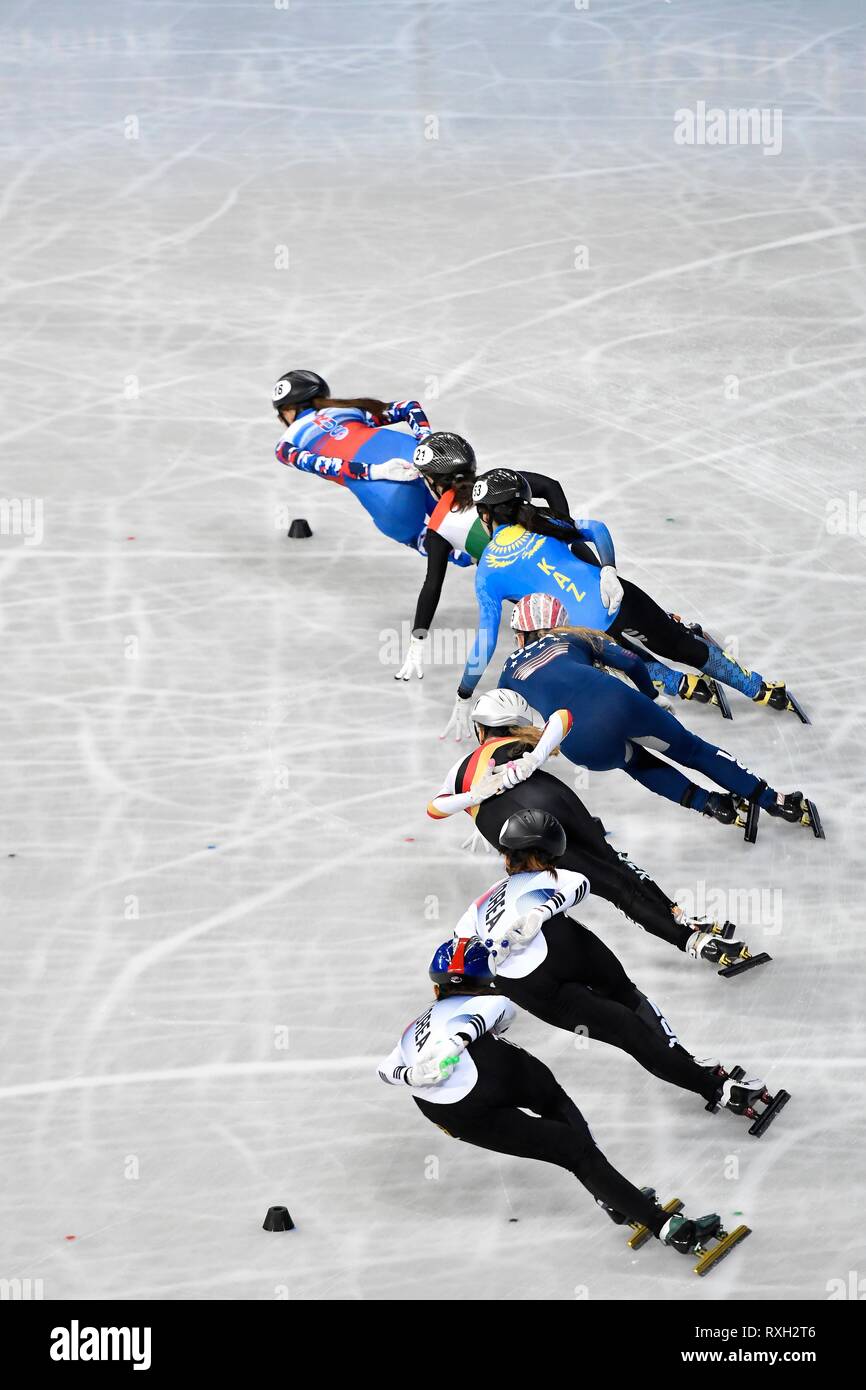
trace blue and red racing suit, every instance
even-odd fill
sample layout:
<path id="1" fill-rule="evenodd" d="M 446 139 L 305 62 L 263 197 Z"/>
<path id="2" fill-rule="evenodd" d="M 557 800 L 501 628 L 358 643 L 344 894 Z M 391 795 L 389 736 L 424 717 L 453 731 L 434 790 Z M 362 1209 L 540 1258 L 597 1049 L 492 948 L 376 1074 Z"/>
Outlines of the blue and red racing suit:
<path id="1" fill-rule="evenodd" d="M 436 502 L 421 477 L 403 483 L 370 479 L 370 465 L 398 458 L 411 462 L 417 443 L 431 431 L 424 409 L 415 401 L 390 402 L 380 421 L 361 408 L 329 406 L 317 411 L 311 407 L 302 411 L 278 442 L 275 455 L 281 463 L 330 480 L 352 491 L 383 535 L 416 548 L 424 535 L 427 518 Z M 393 427 L 408 423 L 412 434 Z"/>

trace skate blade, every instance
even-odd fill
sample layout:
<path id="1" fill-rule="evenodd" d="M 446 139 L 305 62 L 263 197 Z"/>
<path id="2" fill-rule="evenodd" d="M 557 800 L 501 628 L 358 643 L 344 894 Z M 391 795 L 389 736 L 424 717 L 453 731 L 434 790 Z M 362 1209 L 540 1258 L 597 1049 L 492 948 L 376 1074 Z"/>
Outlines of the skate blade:
<path id="1" fill-rule="evenodd" d="M 794 712 L 803 724 L 810 725 L 812 721 L 811 720 L 797 699 L 788 692 L 786 692 L 787 698 L 787 710 Z"/>
<path id="2" fill-rule="evenodd" d="M 635 1226 L 635 1233 L 627 1242 L 629 1248 L 635 1251 L 639 1249 L 653 1236 L 653 1232 L 646 1226 L 633 1223 L 629 1223 Z M 669 1215 L 678 1214 L 683 1208 L 683 1202 L 677 1198 L 673 1198 L 663 1206 L 663 1211 Z"/>
<path id="3" fill-rule="evenodd" d="M 800 823 L 811 829 L 815 838 L 825 839 L 825 835 L 820 816 L 814 803 L 810 800 L 804 799 L 803 805 L 804 809 L 804 815 Z"/>
<path id="4" fill-rule="evenodd" d="M 723 718 L 727 720 L 732 720 L 733 718 L 729 702 L 725 693 L 717 681 L 710 679 L 710 685 L 713 691 L 714 701 L 717 705 Z"/>
<path id="5" fill-rule="evenodd" d="M 761 953 L 757 955 L 739 959 L 719 970 L 717 975 L 728 978 L 738 975 L 771 961 L 772 957 L 767 953 Z"/>
<path id="6" fill-rule="evenodd" d="M 749 1128 L 749 1134 L 755 1137 L 760 1137 L 790 1100 L 790 1094 L 781 1089 Z"/>
<path id="7" fill-rule="evenodd" d="M 751 1234 L 751 1229 L 744 1225 L 740 1225 L 731 1232 L 726 1234 L 711 1248 L 705 1251 L 694 1268 L 694 1273 L 699 1277 L 704 1277 L 719 1263 L 740 1243 Z"/>
<path id="8" fill-rule="evenodd" d="M 744 820 L 737 819 L 737 824 L 742 826 L 744 833 L 745 843 L 754 844 L 757 838 L 759 817 L 761 808 L 757 801 L 750 801 Z"/>

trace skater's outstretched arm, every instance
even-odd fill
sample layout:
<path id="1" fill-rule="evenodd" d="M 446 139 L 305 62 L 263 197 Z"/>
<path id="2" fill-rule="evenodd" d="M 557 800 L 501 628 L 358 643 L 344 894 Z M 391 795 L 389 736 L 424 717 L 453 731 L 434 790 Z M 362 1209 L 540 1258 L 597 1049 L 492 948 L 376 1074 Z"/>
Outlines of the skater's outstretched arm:
<path id="1" fill-rule="evenodd" d="M 487 571 L 480 567 L 476 573 L 476 590 L 479 620 L 476 635 L 458 689 L 458 698 L 464 700 L 472 696 L 492 657 L 497 644 L 502 608 L 502 598 L 490 590 L 487 581 Z"/>
<path id="2" fill-rule="evenodd" d="M 427 558 L 427 565 L 425 579 L 417 600 L 413 626 L 413 635 L 425 637 L 431 626 L 438 606 L 451 552 L 453 548 L 447 540 L 437 532 L 428 529 L 424 538 L 424 546 Z"/>

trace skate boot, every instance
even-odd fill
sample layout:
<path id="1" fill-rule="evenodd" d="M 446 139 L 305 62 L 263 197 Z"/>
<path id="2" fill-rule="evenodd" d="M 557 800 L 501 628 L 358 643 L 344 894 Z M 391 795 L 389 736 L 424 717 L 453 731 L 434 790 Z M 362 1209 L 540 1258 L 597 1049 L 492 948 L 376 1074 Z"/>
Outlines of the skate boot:
<path id="1" fill-rule="evenodd" d="M 650 1201 L 659 1213 L 663 1212 L 669 1215 L 674 1215 L 682 1210 L 683 1204 L 678 1198 L 674 1198 L 663 1206 L 658 1202 L 655 1188 L 647 1186 L 641 1188 L 642 1195 Z M 632 1250 L 639 1250 L 654 1234 L 650 1228 L 637 1221 L 632 1221 L 628 1223 L 634 1233 L 628 1240 L 628 1247 Z"/>
<path id="2" fill-rule="evenodd" d="M 701 1059 L 695 1058 L 696 1065 L 707 1071 L 712 1079 L 717 1083 L 718 1090 L 721 1090 L 722 1085 L 728 1078 L 730 1074 L 718 1059 Z M 713 1113 L 716 1113 L 715 1101 L 713 1103 Z"/>
<path id="3" fill-rule="evenodd" d="M 756 838 L 760 808 L 758 802 L 754 797 L 749 799 L 730 793 L 710 792 L 700 813 L 728 825 L 732 824 L 744 831 L 744 837 L 748 843 L 754 843 Z"/>
<path id="4" fill-rule="evenodd" d="M 732 719 L 729 702 L 721 686 L 712 678 L 704 674 L 685 673 L 682 677 L 677 694 L 681 700 L 693 700 L 699 703 L 716 705 L 725 719 Z"/>
<path id="5" fill-rule="evenodd" d="M 736 934 L 736 927 L 734 923 L 726 920 L 723 924 L 719 924 L 717 920 L 707 915 L 697 916 L 689 918 L 680 910 L 679 920 L 685 925 L 689 926 L 692 930 L 710 933 L 730 942 Z"/>
<path id="6" fill-rule="evenodd" d="M 753 956 L 744 942 L 733 939 L 734 925 L 727 921 L 722 928 L 714 922 L 711 926 L 704 925 L 696 920 L 689 924 L 696 927 L 686 943 L 685 952 L 695 959 L 702 959 L 714 966 L 721 966 L 717 973 L 724 977 L 731 977 L 771 961 L 772 957 L 766 953 Z"/>
<path id="7" fill-rule="evenodd" d="M 820 816 L 814 803 L 799 791 L 787 794 L 778 793 L 774 802 L 765 807 L 768 815 L 811 828 L 815 838 L 825 838 Z"/>
<path id="8" fill-rule="evenodd" d="M 685 1255 L 693 1254 L 702 1239 L 711 1239 L 721 1229 L 721 1218 L 715 1214 L 706 1215 L 695 1220 L 689 1219 L 679 1213 L 672 1216 L 660 1232 L 659 1239 L 665 1244 Z"/>
<path id="9" fill-rule="evenodd" d="M 770 682 L 762 680 L 759 690 L 752 698 L 754 703 L 767 706 L 777 710 L 794 712 L 804 725 L 812 722 L 799 703 L 788 691 L 784 682 Z"/>
<path id="10" fill-rule="evenodd" d="M 653 1204 L 659 1212 L 667 1214 L 669 1218 L 659 1232 L 658 1239 L 684 1254 L 695 1254 L 700 1257 L 693 1270 L 700 1278 L 706 1274 L 738 1244 L 750 1234 L 750 1229 L 742 1224 L 729 1234 L 722 1229 L 721 1219 L 715 1214 L 692 1221 L 682 1216 L 683 1204 L 679 1198 L 673 1198 L 663 1206 L 657 1201 L 655 1188 L 645 1187 L 640 1190 Z M 628 1239 L 628 1247 L 634 1251 L 639 1249 L 654 1235 L 650 1229 L 636 1222 L 629 1222 L 635 1233 Z M 708 1247 L 709 1241 L 716 1242 Z"/>
<path id="11" fill-rule="evenodd" d="M 761 1078 L 747 1076 L 743 1068 L 735 1067 L 723 1080 L 715 1100 L 708 1102 L 706 1109 L 715 1114 L 719 1108 L 725 1108 L 752 1121 L 749 1130 L 751 1136 L 760 1137 L 790 1100 L 790 1094 L 782 1089 L 775 1096 L 771 1095 Z M 754 1107 L 759 1102 L 765 1107 L 760 1112 Z"/>
<path id="12" fill-rule="evenodd" d="M 710 1214 L 691 1220 L 678 1213 L 672 1216 L 659 1235 L 662 1242 L 682 1254 L 699 1256 L 693 1272 L 702 1278 L 751 1233 L 747 1226 L 741 1225 L 734 1229 L 730 1234 L 723 1229 L 721 1218 L 716 1214 Z"/>
<path id="13" fill-rule="evenodd" d="M 725 793 L 711 792 L 707 797 L 706 802 L 701 812 L 705 816 L 716 819 L 723 824 L 732 824 L 736 822 L 739 811 L 739 800 L 731 793 Z"/>

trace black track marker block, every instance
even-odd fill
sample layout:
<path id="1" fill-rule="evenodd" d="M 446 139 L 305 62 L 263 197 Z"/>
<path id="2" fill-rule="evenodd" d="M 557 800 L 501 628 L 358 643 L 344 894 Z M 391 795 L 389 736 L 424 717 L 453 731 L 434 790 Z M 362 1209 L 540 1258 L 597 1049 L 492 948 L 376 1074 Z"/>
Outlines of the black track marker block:
<path id="1" fill-rule="evenodd" d="M 286 1231 L 294 1229 L 294 1223 L 287 1208 L 283 1206 L 272 1206 L 268 1210 L 263 1226 L 265 1231 Z"/>

